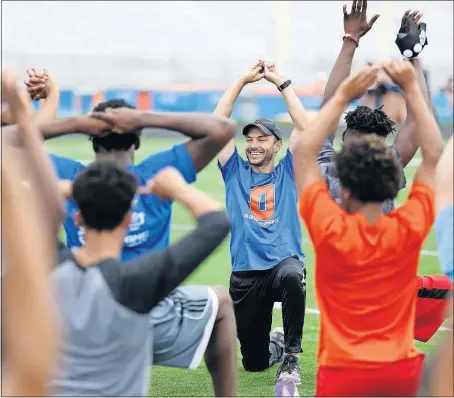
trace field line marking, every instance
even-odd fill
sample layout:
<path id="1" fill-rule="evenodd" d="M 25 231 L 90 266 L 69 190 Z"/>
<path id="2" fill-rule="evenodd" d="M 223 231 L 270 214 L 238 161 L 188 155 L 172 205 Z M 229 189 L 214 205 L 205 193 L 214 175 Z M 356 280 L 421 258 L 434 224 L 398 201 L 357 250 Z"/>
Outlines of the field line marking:
<path id="1" fill-rule="evenodd" d="M 306 308 L 306 313 L 310 314 L 319 315 L 320 315 L 320 311 L 316 309 L 308 308 Z M 274 309 L 282 309 L 282 306 L 280 302 L 276 302 L 274 305 Z M 450 328 L 446 327 L 443 327 L 443 326 L 438 329 L 441 331 L 454 331 Z"/>

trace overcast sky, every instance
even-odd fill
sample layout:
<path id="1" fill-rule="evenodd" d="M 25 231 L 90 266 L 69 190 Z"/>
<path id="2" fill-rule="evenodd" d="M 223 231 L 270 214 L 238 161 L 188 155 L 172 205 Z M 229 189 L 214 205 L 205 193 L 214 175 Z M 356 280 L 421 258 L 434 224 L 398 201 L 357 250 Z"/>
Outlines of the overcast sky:
<path id="1" fill-rule="evenodd" d="M 94 79 L 86 70 L 77 69 L 69 70 L 75 62 L 68 62 L 68 56 L 86 56 L 132 57 L 136 59 L 161 60 L 160 64 L 147 65 L 147 70 L 164 83 L 193 81 L 214 84 L 228 81 L 260 56 L 280 63 L 281 67 L 305 83 L 315 77 L 316 71 L 328 72 L 340 48 L 342 33 L 342 1 L 320 2 L 315 1 L 297 2 L 215 2 L 167 1 L 137 2 L 27 1 L 2 1 L 2 60 L 5 67 L 23 68 L 46 55 L 56 74 L 65 80 L 70 74 L 76 77 L 83 74 Z M 369 60 L 379 60 L 382 56 L 399 57 L 394 41 L 402 14 L 409 6 L 423 10 L 427 24 L 429 45 L 424 51 L 424 62 L 434 72 L 436 78 L 449 74 L 453 67 L 453 1 L 404 2 L 400 1 L 369 1 L 368 14 L 380 13 L 381 17 L 374 28 L 361 43 L 354 60 L 359 64 Z M 125 79 L 138 80 L 140 66 L 137 60 L 123 72 Z M 97 61 L 97 68 L 105 69 L 104 75 L 119 78 L 114 65 Z"/>

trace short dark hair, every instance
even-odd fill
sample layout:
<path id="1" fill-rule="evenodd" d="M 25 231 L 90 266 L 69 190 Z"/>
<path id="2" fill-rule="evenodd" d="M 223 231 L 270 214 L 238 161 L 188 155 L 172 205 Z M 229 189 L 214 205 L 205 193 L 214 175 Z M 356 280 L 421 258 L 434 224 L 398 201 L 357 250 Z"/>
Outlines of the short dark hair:
<path id="1" fill-rule="evenodd" d="M 335 154 L 334 160 L 337 175 L 343 188 L 345 188 L 349 191 L 353 198 L 365 203 L 370 202 L 383 202 L 390 199 L 393 200 L 397 195 L 402 184 L 402 179 L 401 166 L 395 150 L 391 147 L 386 146 L 384 139 L 374 134 L 369 134 L 362 136 L 353 136 L 343 144 L 341 151 Z"/>
<path id="2" fill-rule="evenodd" d="M 107 230 L 112 230 L 118 227 L 130 208 L 137 189 L 137 181 L 135 177 L 125 169 L 117 165 L 111 161 L 98 161 L 91 164 L 78 175 L 73 185 L 73 197 L 78 206 L 85 226 L 88 228 L 100 231 Z"/>
<path id="3" fill-rule="evenodd" d="M 375 109 L 365 106 L 359 106 L 354 110 L 346 113 L 345 120 L 347 126 L 346 129 L 346 133 L 369 134 L 375 134 L 381 137 L 387 137 L 388 135 L 393 133 L 395 124 L 386 114 L 382 109 L 383 106 Z"/>
<path id="4" fill-rule="evenodd" d="M 117 150 L 127 150 L 134 145 L 137 150 L 140 146 L 140 138 L 142 130 L 138 129 L 136 131 L 124 134 L 119 134 L 112 132 L 100 137 L 96 136 L 91 138 L 93 142 L 93 148 L 95 152 L 99 152 L 99 146 L 103 147 L 106 151 Z M 134 109 L 136 108 L 122 99 L 113 99 L 98 104 L 94 107 L 93 112 L 104 112 L 108 108 L 127 108 Z"/>

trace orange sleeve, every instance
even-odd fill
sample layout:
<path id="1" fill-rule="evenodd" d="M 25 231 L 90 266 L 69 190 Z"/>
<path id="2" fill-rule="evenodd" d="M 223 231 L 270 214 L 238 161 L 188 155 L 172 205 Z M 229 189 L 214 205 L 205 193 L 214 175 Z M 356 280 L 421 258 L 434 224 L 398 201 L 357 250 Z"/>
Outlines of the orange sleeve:
<path id="1" fill-rule="evenodd" d="M 321 240 L 341 234 L 342 229 L 336 228 L 336 220 L 341 222 L 345 213 L 343 209 L 333 200 L 323 179 L 320 179 L 306 187 L 301 194 L 299 204 L 299 214 L 304 221 L 311 237 L 313 244 L 317 245 Z"/>
<path id="2" fill-rule="evenodd" d="M 407 232 L 405 239 L 410 237 L 414 237 L 415 241 L 407 243 L 419 242 L 425 239 L 429 232 L 435 220 L 435 193 L 433 188 L 421 182 L 417 181 L 413 183 L 413 184 L 406 202 L 394 212 Z"/>

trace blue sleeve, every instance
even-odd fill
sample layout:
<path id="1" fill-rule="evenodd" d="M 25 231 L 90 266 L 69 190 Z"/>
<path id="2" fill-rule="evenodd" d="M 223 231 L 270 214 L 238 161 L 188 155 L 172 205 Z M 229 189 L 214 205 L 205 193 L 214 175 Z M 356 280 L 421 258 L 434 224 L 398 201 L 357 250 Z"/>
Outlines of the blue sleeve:
<path id="1" fill-rule="evenodd" d="M 317 158 L 317 163 L 320 164 L 326 163 L 330 163 L 334 160 L 333 159 L 335 153 L 333 143 L 333 139 L 332 141 L 331 137 L 327 137 L 323 143 Z"/>
<path id="2" fill-rule="evenodd" d="M 224 181 L 225 182 L 226 182 L 230 180 L 233 176 L 239 172 L 239 168 L 240 164 L 243 160 L 239 154 L 236 145 L 233 153 L 226 163 L 225 163 L 222 167 L 218 159 L 217 165 L 220 170 Z"/>
<path id="3" fill-rule="evenodd" d="M 72 159 L 52 154 L 49 154 L 50 159 L 54 166 L 59 179 L 69 180 L 74 181 L 77 176 L 79 172 L 86 167 L 81 163 Z"/>
<path id="4" fill-rule="evenodd" d="M 290 178 L 294 179 L 294 171 L 293 160 L 293 156 L 290 150 L 288 149 L 287 148 L 286 155 L 281 159 L 280 164 L 282 164 L 286 173 L 287 173 L 292 177 Z"/>
<path id="5" fill-rule="evenodd" d="M 452 204 L 442 210 L 437 217 L 435 224 L 435 228 L 438 246 L 439 260 L 443 271 L 453 282 L 454 274 L 454 266 L 453 262 L 454 256 L 453 242 L 454 236 L 453 237 L 454 207 Z"/>
<path id="6" fill-rule="evenodd" d="M 182 143 L 172 147 L 171 149 L 159 152 L 148 157 L 139 164 L 137 168 L 145 179 L 150 179 L 161 169 L 171 166 L 177 169 L 183 176 L 188 183 L 193 183 L 196 179 L 197 172 L 193 160 L 184 143 Z"/>

